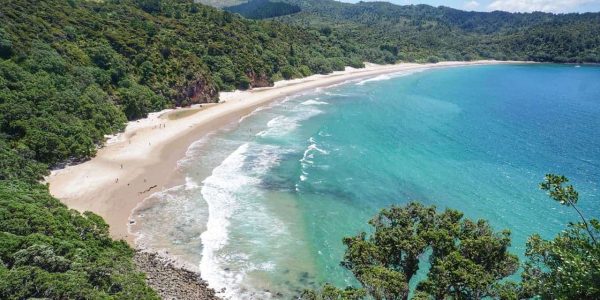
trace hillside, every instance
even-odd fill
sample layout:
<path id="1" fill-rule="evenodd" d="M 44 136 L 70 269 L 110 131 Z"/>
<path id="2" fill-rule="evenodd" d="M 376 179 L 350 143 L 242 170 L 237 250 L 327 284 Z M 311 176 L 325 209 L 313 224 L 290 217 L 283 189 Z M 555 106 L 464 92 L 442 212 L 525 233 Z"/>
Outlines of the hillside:
<path id="1" fill-rule="evenodd" d="M 487 12 L 468 12 L 445 7 L 434 7 L 426 5 L 414 5 L 400 6 L 385 2 L 361 2 L 354 4 L 340 2 L 332 0 L 283 0 L 283 2 L 299 6 L 302 11 L 274 18 L 285 23 L 316 28 L 326 32 L 333 29 L 346 39 L 351 39 L 363 49 L 370 49 L 366 56 L 370 53 L 377 56 L 385 55 L 387 61 L 452 60 L 465 60 L 484 58 L 562 62 L 600 62 L 600 13 L 572 14 L 529 13 Z M 228 9 L 233 10 L 249 17 L 256 17 L 251 11 L 244 13 L 242 4 Z M 254 0 L 256 4 L 266 2 Z"/>
<path id="2" fill-rule="evenodd" d="M 150 112 L 177 106 L 218 101 L 218 91 L 268 86 L 278 79 L 299 77 L 342 69 L 346 66 L 361 67 L 364 61 L 378 62 L 456 60 L 486 58 L 600 62 L 599 14 L 557 16 L 546 14 L 468 13 L 450 9 L 425 6 L 398 6 L 382 3 L 346 4 L 332 1 L 286 0 L 288 4 L 301 8 L 300 12 L 281 10 L 276 19 L 252 20 L 189 0 L 116 0 L 96 1 L 74 0 L 13 0 L 4 2 L 0 9 L 0 299 L 46 298 L 59 299 L 99 298 L 153 299 L 158 296 L 144 283 L 144 275 L 135 270 L 132 261 L 133 251 L 124 241 L 114 241 L 109 237 L 107 224 L 98 215 L 70 210 L 49 194 L 47 185 L 39 183 L 51 168 L 92 158 L 106 136 L 123 130 L 127 121 L 143 118 Z M 286 7 L 261 1 L 275 10 Z M 244 1 L 209 2 L 234 5 Z"/>
<path id="3" fill-rule="evenodd" d="M 123 129 L 126 121 L 144 117 L 149 112 L 179 105 L 218 101 L 218 91 L 269 85 L 276 79 L 303 76 L 318 72 L 324 73 L 342 69 L 347 65 L 362 66 L 363 57 L 348 42 L 318 32 L 276 22 L 247 20 L 233 14 L 188 1 L 105 1 L 17 0 L 4 3 L 0 9 L 0 299 L 46 298 L 59 299 L 100 298 L 154 299 L 156 295 L 144 282 L 143 274 L 136 272 L 132 262 L 133 251 L 124 241 L 112 241 L 108 234 L 108 225 L 97 215 L 70 210 L 49 194 L 47 186 L 38 183 L 50 168 L 69 161 L 81 161 L 93 156 L 106 135 Z"/>
<path id="4" fill-rule="evenodd" d="M 194 1 L 201 4 L 202 4 L 220 8 L 224 7 L 228 7 L 237 5 L 242 4 L 247 2 L 247 0 L 197 0 L 199 1 Z"/>

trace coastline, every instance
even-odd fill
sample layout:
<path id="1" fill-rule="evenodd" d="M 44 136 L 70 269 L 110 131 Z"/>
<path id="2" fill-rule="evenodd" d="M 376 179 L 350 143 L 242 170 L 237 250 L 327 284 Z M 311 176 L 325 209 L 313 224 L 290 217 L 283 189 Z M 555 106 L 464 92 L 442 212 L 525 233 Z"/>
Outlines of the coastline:
<path id="1" fill-rule="evenodd" d="M 511 64 L 524 62 L 484 61 L 472 62 L 442 62 L 435 64 L 368 65 L 362 69 L 350 69 L 326 75 L 315 75 L 300 79 L 276 82 L 274 86 L 246 91 L 226 92 L 220 95 L 222 103 L 191 108 L 170 110 L 150 114 L 148 118 L 128 123 L 126 131 L 110 139 L 103 148 L 99 149 L 96 156 L 89 161 L 54 171 L 47 179 L 50 186 L 50 193 L 71 208 L 81 211 L 91 211 L 103 217 L 110 226 L 112 238 L 125 240 L 135 248 L 135 237 L 129 233 L 129 219 L 133 210 L 151 194 L 181 183 L 182 179 L 177 168 L 177 161 L 184 157 L 189 145 L 207 134 L 234 122 L 261 106 L 288 96 L 319 88 L 380 75 L 438 68 L 499 64 Z"/>

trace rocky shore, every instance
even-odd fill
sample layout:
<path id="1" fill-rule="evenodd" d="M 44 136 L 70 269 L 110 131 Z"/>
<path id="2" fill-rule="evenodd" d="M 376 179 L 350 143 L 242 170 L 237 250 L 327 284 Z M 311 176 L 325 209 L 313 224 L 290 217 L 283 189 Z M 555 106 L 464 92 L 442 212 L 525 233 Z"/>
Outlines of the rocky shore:
<path id="1" fill-rule="evenodd" d="M 160 254 L 156 253 L 141 251 L 137 251 L 134 257 L 134 261 L 138 269 L 145 274 L 148 285 L 156 291 L 162 299 L 177 299 L 182 300 L 186 299 L 203 300 L 219 300 L 214 290 L 208 287 L 206 282 L 202 280 L 199 273 L 191 270 L 179 264 L 174 260 Z"/>

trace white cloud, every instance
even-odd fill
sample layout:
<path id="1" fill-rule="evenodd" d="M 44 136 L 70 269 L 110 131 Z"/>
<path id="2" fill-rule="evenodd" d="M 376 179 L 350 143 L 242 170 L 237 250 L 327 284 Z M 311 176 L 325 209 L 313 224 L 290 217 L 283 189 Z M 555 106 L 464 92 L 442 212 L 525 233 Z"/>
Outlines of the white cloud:
<path id="1" fill-rule="evenodd" d="M 583 4 L 599 2 L 598 0 L 495 0 L 487 6 L 489 10 L 500 10 L 514 12 L 530 12 L 534 11 L 555 12 L 567 12 L 578 6 Z"/>
<path id="2" fill-rule="evenodd" d="M 473 10 L 479 7 L 480 5 L 480 3 L 478 1 L 473 0 L 465 2 L 464 7 L 464 8 L 469 10 Z"/>

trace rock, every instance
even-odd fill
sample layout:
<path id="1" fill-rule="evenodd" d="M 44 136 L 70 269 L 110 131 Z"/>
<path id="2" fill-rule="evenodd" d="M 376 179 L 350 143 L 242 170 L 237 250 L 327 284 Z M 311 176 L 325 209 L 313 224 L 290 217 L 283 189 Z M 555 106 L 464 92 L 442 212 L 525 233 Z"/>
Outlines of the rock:
<path id="1" fill-rule="evenodd" d="M 250 80 L 250 88 L 268 87 L 273 86 L 273 82 L 265 73 L 257 74 L 253 71 L 250 71 L 246 73 L 247 76 Z"/>
<path id="2" fill-rule="evenodd" d="M 213 289 L 209 288 L 206 282 L 202 280 L 200 274 L 181 266 L 177 266 L 174 259 L 160 255 L 156 253 L 141 251 L 137 250 L 134 257 L 134 261 L 139 271 L 146 273 L 146 281 L 150 287 L 156 291 L 162 299 L 177 299 L 184 300 L 188 299 L 209 300 L 217 300 L 219 299 Z"/>
<path id="3" fill-rule="evenodd" d="M 215 102 L 218 100 L 218 91 L 216 87 L 209 81 L 203 76 L 199 75 L 197 79 L 189 82 L 184 86 L 178 88 L 178 93 L 176 97 L 177 106 L 185 106 L 193 104 Z"/>

